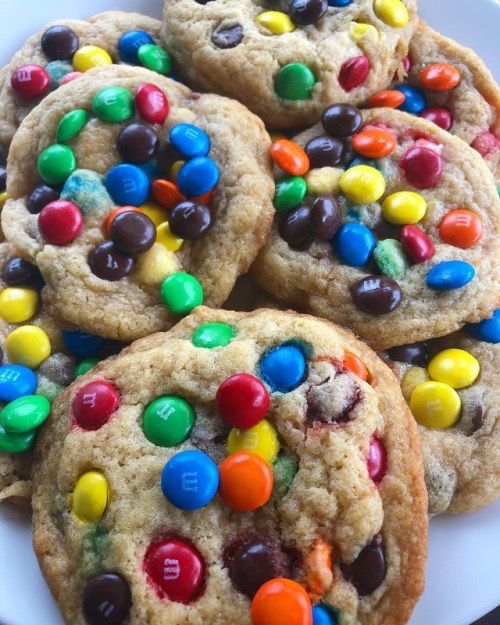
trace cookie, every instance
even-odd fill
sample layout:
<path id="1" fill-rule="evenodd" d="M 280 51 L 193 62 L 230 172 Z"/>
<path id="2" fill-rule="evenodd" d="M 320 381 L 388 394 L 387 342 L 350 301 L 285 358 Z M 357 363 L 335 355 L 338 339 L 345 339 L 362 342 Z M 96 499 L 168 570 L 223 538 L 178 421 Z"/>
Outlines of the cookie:
<path id="1" fill-rule="evenodd" d="M 490 319 L 469 326 L 463 331 L 425 343 L 419 343 L 392 348 L 386 355 L 401 383 L 403 392 L 420 427 L 430 514 L 437 514 L 442 512 L 463 513 L 480 509 L 500 497 L 500 393 L 498 387 L 498 372 L 500 368 L 500 308 Z"/>
<path id="2" fill-rule="evenodd" d="M 159 44 L 161 22 L 143 15 L 118 11 L 111 11 L 96 15 L 86 20 L 60 20 L 47 25 L 43 30 L 30 37 L 8 64 L 0 70 L 0 150 L 5 153 L 19 125 L 27 114 L 49 93 L 61 85 L 96 67 L 103 67 L 113 63 L 125 63 L 143 66 L 167 75 L 172 69 L 172 60 L 166 51 Z"/>
<path id="3" fill-rule="evenodd" d="M 331 102 L 340 101 L 359 104 L 374 92 L 387 86 L 408 49 L 408 45 L 417 23 L 415 0 L 299 0 L 272 2 L 245 0 L 222 0 L 207 2 L 195 0 L 170 0 L 165 3 L 163 40 L 177 62 L 180 74 L 195 87 L 236 98 L 258 114 L 270 128 L 299 128 L 317 122 L 323 109 Z"/>
<path id="4" fill-rule="evenodd" d="M 392 88 L 373 95 L 368 101 L 368 106 L 390 106 L 427 119 L 463 139 L 481 154 L 492 171 L 498 184 L 500 180 L 500 88 L 489 70 L 480 58 L 470 49 L 465 47 L 433 30 L 421 19 L 410 45 L 409 55 L 404 61 L 399 73 L 403 79 L 395 82 Z"/>
<path id="5" fill-rule="evenodd" d="M 103 623 L 212 625 L 312 625 L 312 611 L 326 623 L 405 624 L 423 587 L 427 524 L 427 503 L 416 427 L 390 369 L 350 333 L 320 319 L 269 310 L 240 313 L 199 308 L 169 332 L 145 337 L 74 383 L 58 399 L 37 447 L 34 504 L 34 546 L 45 576 L 67 623 L 78 625 Z"/>
<path id="6" fill-rule="evenodd" d="M 88 74 L 64 86 L 48 96 L 24 121 L 11 145 L 9 160 L 8 200 L 2 212 L 3 231 L 19 252 L 38 266 L 46 282 L 43 297 L 48 313 L 85 331 L 126 342 L 169 327 L 202 301 L 212 306 L 222 305 L 239 275 L 247 270 L 268 235 L 273 218 L 272 197 L 273 182 L 269 154 L 270 141 L 261 121 L 239 103 L 219 96 L 194 94 L 184 86 L 145 69 L 116 65 Z"/>
<path id="7" fill-rule="evenodd" d="M 43 285 L 42 277 L 36 267 L 15 254 L 9 244 L 1 243 L 0 248 L 0 399 L 2 410 L 0 417 L 0 500 L 10 499 L 20 503 L 28 503 L 31 495 L 31 475 L 32 453 L 38 429 L 48 414 L 50 404 L 61 390 L 78 376 L 89 370 L 102 358 L 121 349 L 124 345 L 62 326 L 47 315 L 40 303 L 39 292 Z"/>
<path id="8" fill-rule="evenodd" d="M 500 274 L 500 203 L 492 175 L 477 152 L 433 123 L 390 109 L 373 109 L 362 112 L 350 105 L 336 104 L 324 110 L 322 122 L 291 140 L 278 139 L 270 150 L 276 165 L 275 221 L 270 239 L 252 267 L 253 275 L 264 289 L 287 305 L 333 320 L 349 327 L 379 350 L 414 340 L 422 340 L 451 333 L 467 322 L 477 322 L 491 313 L 498 301 Z"/>

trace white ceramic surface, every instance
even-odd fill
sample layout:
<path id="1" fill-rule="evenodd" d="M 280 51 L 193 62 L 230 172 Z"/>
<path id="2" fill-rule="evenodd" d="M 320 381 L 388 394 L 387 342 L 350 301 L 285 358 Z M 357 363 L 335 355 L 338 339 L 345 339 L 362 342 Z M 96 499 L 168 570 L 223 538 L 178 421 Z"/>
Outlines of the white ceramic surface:
<path id="1" fill-rule="evenodd" d="M 498 563 L 500 559 L 500 501 L 477 513 L 466 516 L 441 517 L 431 522 L 430 540 L 426 590 L 417 607 L 410 625 L 468 625 L 474 620 L 500 604 L 500 577 Z M 4 504 L 0 508 L 0 625 L 64 625 L 41 576 L 31 546 L 31 535 L 28 515 Z M 110 9 L 133 10 L 159 17 L 162 0 L 53 0 L 0 0 L 0 65 L 4 64 L 27 36 L 40 29 L 45 22 L 66 17 L 85 17 L 97 12 Z M 420 0 L 420 13 L 432 26 L 474 48 L 486 60 L 496 77 L 500 80 L 500 48 L 498 37 L 500 22 L 500 1 L 493 0 Z"/>

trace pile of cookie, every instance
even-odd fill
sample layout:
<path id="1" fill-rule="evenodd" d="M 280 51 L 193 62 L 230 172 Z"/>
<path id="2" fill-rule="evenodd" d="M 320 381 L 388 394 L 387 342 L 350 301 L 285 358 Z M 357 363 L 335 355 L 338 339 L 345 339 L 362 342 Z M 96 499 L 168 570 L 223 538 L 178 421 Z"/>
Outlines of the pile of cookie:
<path id="1" fill-rule="evenodd" d="M 0 203 L 1 207 L 0 280 L 0 499 L 33 505 L 34 546 L 42 571 L 68 625 L 404 625 L 423 590 L 429 514 L 475 511 L 500 497 L 500 199 L 500 89 L 475 53 L 440 35 L 418 18 L 416 0 L 167 0 L 162 22 L 137 14 L 110 11 L 84 20 L 60 20 L 32 36 L 0 73 Z M 249 271 L 255 283 L 235 312 L 234 287 Z"/>

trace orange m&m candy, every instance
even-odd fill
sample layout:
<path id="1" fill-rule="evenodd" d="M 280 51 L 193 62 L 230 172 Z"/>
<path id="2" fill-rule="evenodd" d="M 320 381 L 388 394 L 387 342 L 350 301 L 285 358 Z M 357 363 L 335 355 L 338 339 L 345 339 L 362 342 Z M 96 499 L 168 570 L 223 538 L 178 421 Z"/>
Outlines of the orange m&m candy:
<path id="1" fill-rule="evenodd" d="M 304 588 L 296 582 L 285 578 L 275 578 L 262 585 L 254 596 L 251 606 L 251 616 L 253 625 L 312 625 L 312 608 L 310 599 Z"/>
<path id="2" fill-rule="evenodd" d="M 384 129 L 371 126 L 363 130 L 354 136 L 352 142 L 352 146 L 355 151 L 365 157 L 370 158 L 382 158 L 390 155 L 396 149 L 396 140 L 392 133 Z"/>
<path id="3" fill-rule="evenodd" d="M 374 108 L 381 107 L 392 108 L 396 108 L 402 104 L 405 99 L 405 95 L 401 91 L 395 90 L 385 90 L 377 93 L 373 95 L 368 99 L 367 104 L 367 108 Z"/>
<path id="4" fill-rule="evenodd" d="M 171 181 L 163 179 L 157 179 L 152 181 L 152 194 L 155 200 L 165 209 L 172 209 L 178 204 L 186 200 L 186 198 L 180 191 L 176 184 Z"/>
<path id="5" fill-rule="evenodd" d="M 309 159 L 302 147 L 292 141 L 285 139 L 279 139 L 272 144 L 271 149 L 271 156 L 273 160 L 281 169 L 293 176 L 301 176 L 308 172 L 310 166 Z"/>
<path id="6" fill-rule="evenodd" d="M 259 455 L 253 452 L 242 451 L 231 454 L 219 465 L 219 475 L 220 479 L 219 494 L 226 505 L 237 511 L 252 511 L 266 504 L 272 494 L 273 480 L 272 471 L 268 463 Z"/>
<path id="7" fill-rule="evenodd" d="M 444 63 L 437 63 L 425 67 L 420 71 L 419 76 L 420 81 L 423 86 L 433 91 L 447 91 L 452 89 L 459 84 L 461 77 L 460 71 L 455 66 Z"/>
<path id="8" fill-rule="evenodd" d="M 464 249 L 472 247 L 481 237 L 483 228 L 481 219 L 478 215 L 467 209 L 455 209 L 450 211 L 444 216 L 439 225 L 439 232 L 441 240 L 445 243 Z"/>
<path id="9" fill-rule="evenodd" d="M 110 212 L 106 218 L 105 223 L 106 236 L 110 237 L 111 226 L 113 221 L 118 214 L 128 211 L 134 211 L 143 212 L 140 209 L 134 206 L 121 206 L 123 207 L 118 207 L 114 209 Z"/>
<path id="10" fill-rule="evenodd" d="M 358 377 L 367 382 L 369 381 L 369 373 L 366 367 L 359 358 L 359 357 L 349 351 L 345 351 L 344 356 L 342 363 L 344 367 Z"/>

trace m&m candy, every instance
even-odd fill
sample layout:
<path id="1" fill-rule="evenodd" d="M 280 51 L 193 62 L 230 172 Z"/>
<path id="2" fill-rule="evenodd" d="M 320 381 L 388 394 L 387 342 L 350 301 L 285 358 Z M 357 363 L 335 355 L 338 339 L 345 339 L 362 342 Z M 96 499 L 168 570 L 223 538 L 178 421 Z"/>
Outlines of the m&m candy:
<path id="1" fill-rule="evenodd" d="M 11 362 L 35 369 L 46 359 L 48 358 L 51 352 L 51 345 L 49 337 L 43 329 L 37 326 L 31 325 L 23 325 L 18 327 L 8 334 L 5 340 L 5 347 L 8 357 Z"/>
<path id="2" fill-rule="evenodd" d="M 431 381 L 427 381 L 416 386 L 411 395 L 409 404 L 412 412 L 418 423 L 429 428 L 440 429 L 446 429 L 454 425 L 457 421 L 460 415 L 461 407 L 461 401 L 459 396 L 455 390 L 447 384 L 441 382 Z"/>
<path id="3" fill-rule="evenodd" d="M 480 366 L 478 360 L 470 353 L 462 349 L 450 348 L 442 351 L 435 355 L 429 363 L 427 368 L 431 379 L 447 384 L 455 389 L 460 389 L 469 386 L 475 382 L 480 372 Z"/>
<path id="4" fill-rule="evenodd" d="M 428 286 L 432 289 L 441 291 L 446 290 L 451 290 L 463 287 L 473 279 L 475 275 L 475 269 L 470 263 L 460 260 L 451 260 L 447 261 L 443 261 L 431 268 L 427 274 L 426 281 Z"/>
<path id="5" fill-rule="evenodd" d="M 312 625 L 312 608 L 309 596 L 304 588 L 296 582 L 285 578 L 277 578 L 267 582 L 260 587 L 252 601 L 251 610 L 252 625 Z"/>
<path id="6" fill-rule="evenodd" d="M 305 379 L 307 372 L 307 364 L 306 359 L 301 349 L 295 345 L 291 344 L 283 344 L 266 352 L 261 358 L 259 363 L 259 367 L 262 378 L 269 386 L 272 392 L 278 392 L 287 393 L 298 387 Z"/>
<path id="7" fill-rule="evenodd" d="M 219 492 L 220 496 L 226 505 L 235 511 L 248 512 L 258 509 L 267 503 L 272 493 L 273 479 L 272 471 L 268 463 L 259 454 L 248 451 L 238 451 L 227 457 L 219 466 L 220 481 Z"/>
<path id="8" fill-rule="evenodd" d="M 194 425 L 196 416 L 193 407 L 183 398 L 170 395 L 160 397 L 151 402 L 146 408 L 144 412 L 142 425 L 145 436 L 152 442 L 157 445 L 164 447 L 171 447 L 182 443 L 189 435 Z"/>
<path id="9" fill-rule="evenodd" d="M 226 323 L 218 322 L 209 322 L 199 326 L 193 333 L 192 338 L 192 343 L 197 347 L 209 349 L 228 345 L 236 335 L 236 329 Z"/>
<path id="10" fill-rule="evenodd" d="M 495 344 L 500 342 L 500 308 L 497 308 L 489 319 L 486 319 L 474 324 L 470 324 L 466 325 L 466 330 L 470 335 L 479 340 Z"/>
<path id="11" fill-rule="evenodd" d="M 148 32 L 140 30 L 133 30 L 125 33 L 121 36 L 118 42 L 118 52 L 122 60 L 126 63 L 133 64 L 139 64 L 138 52 L 141 46 L 147 44 L 154 44 L 155 42 L 152 36 Z"/>
<path id="12" fill-rule="evenodd" d="M 198 156 L 206 156 L 210 149 L 210 140 L 206 132 L 197 126 L 187 123 L 180 123 L 171 127 L 169 134 L 169 142 L 183 157 L 190 158 Z"/>
<path id="13" fill-rule="evenodd" d="M 252 375 L 244 373 L 234 375 L 228 378 L 219 386 L 216 396 L 216 403 L 219 414 L 224 421 L 232 427 L 244 430 L 255 426 L 266 417 L 270 406 L 270 400 L 268 392 L 260 380 Z"/>
<path id="14" fill-rule="evenodd" d="M 131 597 L 130 588 L 126 580 L 119 574 L 112 572 L 106 572 L 95 575 L 87 580 L 83 594 L 82 603 L 82 609 L 88 623 L 92 625 L 103 625 L 103 617 L 108 621 L 105 625 L 117 625 L 123 622 L 128 616 L 131 604 Z M 112 615 L 113 622 L 107 615 Z"/>
<path id="15" fill-rule="evenodd" d="M 109 487 L 105 475 L 99 471 L 89 471 L 80 476 L 76 484 L 72 494 L 72 513 L 81 521 L 87 523 L 92 523 L 101 519 L 105 512 L 109 498 Z"/>
<path id="16" fill-rule="evenodd" d="M 12 364 L 5 364 L 0 366 L 0 401 L 6 402 L 10 402 L 20 397 L 33 394 L 35 392 L 37 384 L 37 378 L 32 369 L 22 365 Z"/>
<path id="17" fill-rule="evenodd" d="M 120 397 L 117 388 L 109 382 L 104 380 L 97 380 L 88 383 L 79 389 L 75 396 L 72 405 L 73 418 L 76 425 L 84 430 L 98 430 L 106 423 L 112 415 L 120 406 Z"/>
<path id="18" fill-rule="evenodd" d="M 38 395 L 26 395 L 13 400 L 0 411 L 0 424 L 6 431 L 20 434 L 27 433 L 39 427 L 47 418 L 50 412 L 50 403 L 45 397 Z"/>
<path id="19" fill-rule="evenodd" d="M 198 450 L 180 451 L 169 459 L 164 467 L 161 476 L 161 488 L 166 499 L 175 507 L 184 510 L 195 510 L 206 506 L 214 497 L 219 486 L 219 474 L 217 466 L 209 456 L 203 452 Z"/>
<path id="20" fill-rule="evenodd" d="M 277 457 L 280 447 L 276 430 L 269 421 L 264 419 L 254 426 L 245 430 L 234 428 L 230 431 L 227 441 L 227 450 L 229 454 L 239 451 L 251 451 L 261 456 L 268 464 L 273 464 Z"/>

